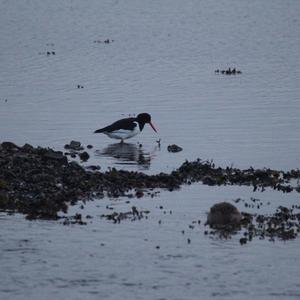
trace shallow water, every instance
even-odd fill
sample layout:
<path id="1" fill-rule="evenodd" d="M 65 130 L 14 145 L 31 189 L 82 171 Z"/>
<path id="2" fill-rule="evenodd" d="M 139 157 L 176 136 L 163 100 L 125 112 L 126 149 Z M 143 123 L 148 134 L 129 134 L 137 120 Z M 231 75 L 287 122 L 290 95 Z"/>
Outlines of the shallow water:
<path id="1" fill-rule="evenodd" d="M 211 203 L 225 200 L 230 201 L 243 195 L 243 199 L 247 200 L 251 197 L 259 198 L 264 203 L 258 213 L 267 213 L 275 210 L 277 202 L 284 202 L 287 206 L 298 202 L 294 194 L 282 195 L 272 191 L 252 193 L 252 189 L 240 187 L 210 187 L 199 185 L 193 185 L 176 192 L 162 192 L 159 197 L 135 199 L 125 199 L 111 200 L 107 199 L 88 202 L 84 209 L 80 208 L 81 203 L 72 209 L 69 213 L 81 213 L 88 224 L 84 226 L 64 226 L 60 223 L 40 221 L 29 222 L 19 215 L 11 216 L 1 215 L 2 228 L 1 239 L 1 267 L 0 278 L 2 285 L 0 292 L 1 298 L 22 299 L 39 299 L 47 293 L 47 299 L 62 299 L 66 297 L 74 299 L 193 299 L 206 298 L 251 299 L 255 298 L 266 299 L 296 299 L 300 296 L 299 289 L 299 266 L 295 257 L 299 251 L 300 239 L 286 242 L 255 239 L 250 243 L 240 247 L 239 239 L 242 235 L 234 236 L 228 240 L 222 240 L 203 234 L 207 229 L 204 225 L 207 209 Z M 103 219 L 100 215 L 118 211 L 128 212 L 134 204 L 140 210 L 150 210 L 148 218 L 138 221 L 122 221 L 118 225 Z M 242 210 L 255 213 L 254 209 L 246 209 L 241 201 L 236 205 Z M 191 223 L 200 219 L 201 225 Z M 86 215 L 91 215 L 93 219 L 87 219 Z M 193 229 L 188 225 L 195 225 Z"/>
<path id="2" fill-rule="evenodd" d="M 255 167 L 267 167 L 286 170 L 299 167 L 300 95 L 299 83 L 300 73 L 300 3 L 296 1 L 142 1 L 0 1 L 0 127 L 1 141 L 8 140 L 21 144 L 28 143 L 62 149 L 71 139 L 95 146 L 89 152 L 92 158 L 85 164 L 100 164 L 103 170 L 111 166 L 150 173 L 173 170 L 186 159 L 214 159 L 217 165 L 233 165 L 240 168 Z M 239 246 L 238 237 L 228 241 L 211 240 L 203 234 L 204 227 L 190 232 L 192 241 L 189 246 L 180 231 L 194 219 L 205 220 L 205 214 L 211 205 L 218 201 L 257 197 L 272 204 L 263 207 L 267 213 L 279 205 L 299 204 L 299 196 L 295 194 L 286 195 L 269 191 L 256 194 L 247 189 L 234 187 L 212 188 L 196 185 L 174 193 L 162 191 L 158 197 L 133 200 L 127 205 L 122 199 L 115 204 L 122 209 L 134 203 L 138 208 L 149 207 L 151 217 L 146 220 L 115 225 L 97 217 L 112 200 L 96 200 L 85 208 L 94 217 L 88 226 L 63 226 L 54 222 L 27 222 L 19 215 L 11 216 L 1 215 L 1 297 L 16 299 L 27 298 L 38 299 L 46 294 L 50 298 L 85 298 L 96 299 L 100 296 L 111 299 L 195 299 L 211 297 L 237 299 L 259 297 L 265 299 L 300 298 L 299 265 L 294 258 L 298 254 L 299 240 L 273 243 L 256 240 L 244 247 Z M 156 134 L 148 125 L 141 134 L 122 146 L 105 136 L 92 132 L 122 117 L 148 111 L 160 133 Z M 243 73 L 235 76 L 216 75 L 213 70 L 236 67 Z M 162 215 L 165 224 L 157 226 L 162 211 L 156 208 L 159 204 L 173 211 L 173 215 Z M 167 152 L 167 146 L 174 143 L 182 147 L 183 151 L 175 154 Z M 109 44 L 93 42 L 108 39 L 115 40 Z M 161 147 L 155 142 L 161 138 Z"/>

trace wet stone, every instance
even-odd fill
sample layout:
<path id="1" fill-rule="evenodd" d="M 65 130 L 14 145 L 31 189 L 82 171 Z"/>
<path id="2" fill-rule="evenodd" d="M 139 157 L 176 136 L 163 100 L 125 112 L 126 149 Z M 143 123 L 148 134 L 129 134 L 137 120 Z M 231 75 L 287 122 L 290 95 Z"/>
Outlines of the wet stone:
<path id="1" fill-rule="evenodd" d="M 240 244 L 242 245 L 246 244 L 248 240 L 246 239 L 248 238 L 240 238 Z"/>
<path id="2" fill-rule="evenodd" d="M 43 154 L 43 159 L 46 160 L 50 160 L 58 162 L 63 164 L 67 164 L 68 161 L 67 160 L 66 155 L 65 157 L 61 151 L 57 151 L 49 150 Z"/>
<path id="3" fill-rule="evenodd" d="M 24 152 L 28 153 L 32 153 L 34 151 L 34 147 L 31 145 L 26 143 L 26 144 L 23 145 L 22 150 Z"/>
<path id="4" fill-rule="evenodd" d="M 97 171 L 101 169 L 101 167 L 97 165 L 89 165 L 91 166 L 87 166 L 86 169 L 94 171 Z"/>
<path id="5" fill-rule="evenodd" d="M 87 161 L 90 157 L 90 156 L 86 151 L 84 152 L 79 154 L 80 159 L 83 161 Z"/>
<path id="6" fill-rule="evenodd" d="M 169 145 L 167 148 L 168 152 L 172 152 L 173 153 L 179 152 L 183 150 L 184 149 L 179 146 L 175 144 L 171 144 L 173 145 Z"/>
<path id="7" fill-rule="evenodd" d="M 144 192 L 142 190 L 138 189 L 135 194 L 137 198 L 140 198 L 144 196 Z"/>
<path id="8" fill-rule="evenodd" d="M 75 141 L 73 140 L 69 143 L 71 144 L 67 144 L 63 147 L 66 149 L 72 149 L 70 150 L 80 151 L 84 149 L 81 145 L 82 144 L 78 141 Z"/>

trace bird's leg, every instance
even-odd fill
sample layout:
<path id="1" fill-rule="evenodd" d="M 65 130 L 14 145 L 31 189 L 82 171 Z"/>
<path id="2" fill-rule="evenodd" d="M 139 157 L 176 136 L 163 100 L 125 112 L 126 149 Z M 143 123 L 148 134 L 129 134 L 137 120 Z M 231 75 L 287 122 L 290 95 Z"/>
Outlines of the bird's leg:
<path id="1" fill-rule="evenodd" d="M 123 144 L 124 143 L 123 139 L 121 139 L 120 144 Z"/>

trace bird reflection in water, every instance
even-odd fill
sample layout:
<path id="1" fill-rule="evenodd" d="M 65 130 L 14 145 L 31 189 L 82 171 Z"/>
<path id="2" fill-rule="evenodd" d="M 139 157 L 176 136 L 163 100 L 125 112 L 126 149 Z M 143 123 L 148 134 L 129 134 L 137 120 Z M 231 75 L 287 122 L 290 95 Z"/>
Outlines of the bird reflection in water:
<path id="1" fill-rule="evenodd" d="M 96 155 L 104 157 L 111 157 L 117 160 L 117 164 L 128 165 L 137 165 L 143 169 L 149 169 L 152 157 L 151 157 L 150 153 L 144 152 L 140 146 L 135 144 L 127 143 L 117 143 L 109 145 L 101 151 L 102 150 L 96 150 Z"/>

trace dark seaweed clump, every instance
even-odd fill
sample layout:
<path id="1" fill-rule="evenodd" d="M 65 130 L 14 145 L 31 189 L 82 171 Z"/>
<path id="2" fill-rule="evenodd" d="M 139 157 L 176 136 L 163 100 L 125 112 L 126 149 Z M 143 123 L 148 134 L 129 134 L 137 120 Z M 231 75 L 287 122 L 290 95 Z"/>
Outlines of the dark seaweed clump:
<path id="1" fill-rule="evenodd" d="M 147 215 L 151 212 L 147 210 L 140 210 L 140 211 L 134 206 L 132 206 L 131 211 L 125 212 L 114 212 L 110 214 L 103 214 L 102 217 L 107 219 L 108 220 L 113 221 L 113 223 L 121 223 L 122 220 L 129 220 L 134 221 L 143 219 L 143 218 L 147 219 L 148 218 Z"/>
<path id="2" fill-rule="evenodd" d="M 222 69 L 224 70 L 216 69 L 215 72 L 217 74 L 233 75 L 242 74 L 242 72 L 234 67 L 235 68 Z"/>
<path id="3" fill-rule="evenodd" d="M 299 186 L 295 187 L 289 184 L 291 180 L 300 178 L 300 170 L 292 170 L 287 172 L 265 169 L 251 169 L 242 170 L 235 168 L 216 168 L 213 162 L 199 160 L 192 162 L 186 161 L 176 170 L 169 174 L 161 173 L 154 175 L 147 175 L 143 173 L 112 169 L 106 172 L 100 172 L 98 168 L 86 169 L 74 161 L 69 162 L 67 156 L 59 151 L 55 151 L 49 148 L 35 147 L 28 144 L 20 147 L 10 142 L 3 142 L 0 146 L 0 209 L 4 210 L 15 211 L 26 214 L 29 219 L 39 218 L 46 219 L 57 219 L 59 211 L 67 212 L 68 205 L 74 204 L 80 199 L 88 199 L 92 197 L 102 197 L 106 195 L 110 197 L 117 197 L 129 195 L 133 196 L 144 195 L 135 191 L 157 188 L 162 188 L 171 191 L 179 188 L 183 184 L 190 184 L 194 182 L 201 182 L 208 185 L 244 185 L 253 186 L 254 190 L 259 189 L 263 190 L 268 187 L 285 192 L 300 191 Z"/>

